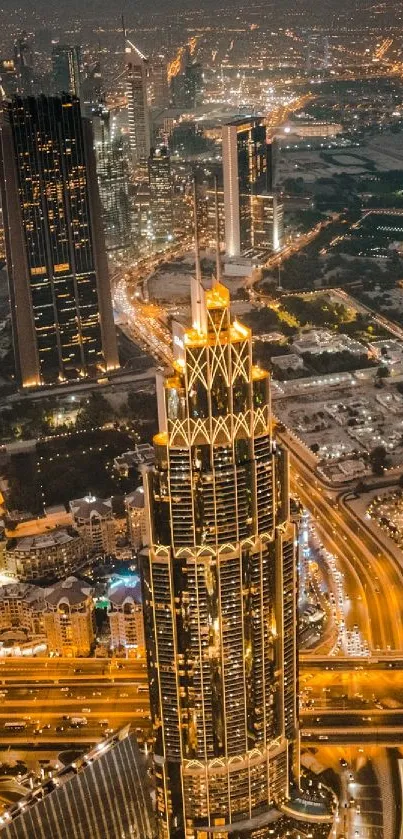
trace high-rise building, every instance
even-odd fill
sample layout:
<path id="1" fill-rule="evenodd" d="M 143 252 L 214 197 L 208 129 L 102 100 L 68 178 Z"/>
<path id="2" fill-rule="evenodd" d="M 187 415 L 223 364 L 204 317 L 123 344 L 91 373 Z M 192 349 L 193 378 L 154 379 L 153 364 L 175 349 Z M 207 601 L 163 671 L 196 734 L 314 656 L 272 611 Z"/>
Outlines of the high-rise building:
<path id="1" fill-rule="evenodd" d="M 14 60 L 17 78 L 17 92 L 22 95 L 28 96 L 36 93 L 35 86 L 35 77 L 33 65 L 33 55 L 31 38 L 24 31 L 16 39 L 14 45 Z"/>
<path id="2" fill-rule="evenodd" d="M 81 58 L 80 47 L 76 46 L 58 45 L 52 49 L 52 66 L 53 84 L 54 94 L 59 95 L 66 93 L 79 98 L 80 96 L 80 82 Z"/>
<path id="3" fill-rule="evenodd" d="M 91 126 L 80 114 L 80 104 L 77 98 L 64 95 L 60 97 L 15 98 L 5 103 L 1 124 L 0 182 L 2 195 L 14 343 L 17 373 L 23 386 L 34 386 L 115 369 L 119 365 L 103 232 Z"/>
<path id="4" fill-rule="evenodd" d="M 39 787 L 35 787 L 0 815 L 0 839 L 20 839 L 27 836 L 45 839 L 70 839 L 74 837 L 118 837 L 122 839 L 155 839 L 155 821 L 153 816 L 146 762 L 138 747 L 134 734 L 126 727 L 65 767 Z"/>
<path id="5" fill-rule="evenodd" d="M 166 108 L 169 104 L 169 96 L 168 71 L 167 62 L 163 55 L 159 55 L 152 61 L 150 77 L 151 99 L 152 104 L 156 107 L 161 107 Z"/>
<path id="6" fill-rule="evenodd" d="M 87 552 L 100 555 L 110 555 L 116 552 L 116 534 L 112 503 L 112 499 L 100 499 L 89 495 L 85 497 L 70 501 L 69 506 L 75 525 L 83 540 Z"/>
<path id="7" fill-rule="evenodd" d="M 199 262 L 196 258 L 197 275 L 192 285 L 192 328 L 175 327 L 173 344 L 175 357 L 173 374 L 158 384 L 160 433 L 154 438 L 156 467 L 145 475 L 146 502 L 150 548 L 142 553 L 143 601 L 153 724 L 158 826 L 159 839 L 264 839 L 286 835 L 281 813 L 299 776 L 299 748 L 297 702 L 297 626 L 296 529 L 289 515 L 288 456 L 273 439 L 268 373 L 253 364 L 251 331 L 231 317 L 229 292 L 218 280 L 207 292 L 201 287 Z"/>
<path id="8" fill-rule="evenodd" d="M 95 641 L 95 623 L 93 591 L 86 583 L 71 575 L 66 579 L 46 589 L 44 594 L 45 606 L 43 621 L 49 652 L 71 657 L 88 656 Z"/>
<path id="9" fill-rule="evenodd" d="M 109 603 L 108 608 L 108 615 L 111 637 L 111 650 L 124 650 L 127 655 L 131 651 L 144 656 L 145 643 L 141 587 L 139 577 L 113 579 L 107 593 Z"/>
<path id="10" fill-rule="evenodd" d="M 167 147 L 160 147 L 155 149 L 152 149 L 148 160 L 148 170 L 150 191 L 151 213 L 154 239 L 157 250 L 162 248 L 173 239 L 173 202 L 171 168 L 169 153 Z"/>
<path id="11" fill-rule="evenodd" d="M 223 160 L 226 254 L 231 257 L 238 256 L 252 249 L 266 247 L 271 250 L 280 247 L 282 243 L 282 201 L 275 191 L 275 152 L 273 144 L 266 141 L 266 129 L 259 118 L 233 122 L 223 127 Z"/>
<path id="12" fill-rule="evenodd" d="M 91 119 L 94 131 L 94 144 L 96 155 L 98 181 L 103 217 L 103 223 L 106 247 L 106 251 L 118 251 L 127 249 L 132 243 L 131 208 L 129 194 L 129 176 L 127 156 L 123 136 L 119 133 L 115 134 L 110 112 L 101 104 L 92 114 Z"/>
<path id="13" fill-rule="evenodd" d="M 147 84 L 148 84 L 149 64 L 147 59 L 141 52 L 130 40 L 126 39 L 125 55 L 126 65 L 126 88 L 128 108 L 129 136 L 132 161 L 134 166 L 147 159 L 150 153 L 150 129 Z"/>

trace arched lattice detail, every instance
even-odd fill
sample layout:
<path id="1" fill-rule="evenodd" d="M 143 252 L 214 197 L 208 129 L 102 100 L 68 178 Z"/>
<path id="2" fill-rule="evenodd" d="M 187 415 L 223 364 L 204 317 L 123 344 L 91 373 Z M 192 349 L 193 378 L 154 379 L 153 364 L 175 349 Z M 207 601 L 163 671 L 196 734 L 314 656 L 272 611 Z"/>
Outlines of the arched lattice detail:
<path id="1" fill-rule="evenodd" d="M 232 379 L 234 383 L 239 378 L 241 378 L 248 383 L 250 379 L 249 362 L 249 350 L 247 341 L 236 343 L 231 344 L 232 365 Z"/>
<path id="2" fill-rule="evenodd" d="M 204 349 L 194 352 L 188 346 L 186 356 L 187 360 L 188 382 L 188 390 L 191 390 L 197 380 L 201 381 L 205 388 L 208 389 L 207 358 L 207 354 Z"/>

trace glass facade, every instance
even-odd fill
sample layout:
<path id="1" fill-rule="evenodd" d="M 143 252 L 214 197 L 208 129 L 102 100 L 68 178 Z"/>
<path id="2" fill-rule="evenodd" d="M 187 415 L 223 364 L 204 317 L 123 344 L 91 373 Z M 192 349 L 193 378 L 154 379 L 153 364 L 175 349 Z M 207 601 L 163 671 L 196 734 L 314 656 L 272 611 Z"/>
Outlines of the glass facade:
<path id="1" fill-rule="evenodd" d="M 151 153 L 148 162 L 148 171 L 150 191 L 151 212 L 153 236 L 155 243 L 157 249 L 165 247 L 173 238 L 173 203 L 171 170 L 170 157 L 167 148 L 163 147 L 155 149 L 151 149 Z"/>
<path id="2" fill-rule="evenodd" d="M 60 98 L 43 96 L 36 99 L 15 97 L 5 104 L 2 131 L 3 161 L 2 183 L 11 298 L 13 303 L 14 339 L 22 384 L 40 384 L 93 373 L 117 364 L 116 345 L 110 358 L 105 346 L 104 329 L 114 330 L 107 271 L 102 275 L 96 263 L 104 243 L 95 240 L 97 207 L 93 196 L 94 184 L 89 176 L 88 163 L 89 145 L 81 117 L 79 100 L 68 95 Z M 23 342 L 31 342 L 30 358 L 24 358 Z M 112 347 L 115 340 L 114 331 L 111 337 Z"/>
<path id="3" fill-rule="evenodd" d="M 63 769 L 40 787 L 35 788 L 9 808 L 0 819 L 0 839 L 22 839 L 26 837 L 40 837 L 44 839 L 63 839 L 95 837 L 102 839 L 117 837 L 121 839 L 156 839 L 155 826 L 146 763 L 138 747 L 135 736 L 126 729 L 122 729 L 113 737 Z"/>
<path id="4" fill-rule="evenodd" d="M 275 148 L 272 142 L 267 142 L 266 127 L 260 120 L 255 119 L 248 121 L 240 121 L 226 125 L 223 129 L 223 161 L 225 226 L 226 248 L 228 256 L 238 256 L 253 250 L 277 250 L 283 244 L 283 206 L 275 187 Z"/>
<path id="5" fill-rule="evenodd" d="M 160 390 L 160 432 L 155 439 L 156 467 L 146 478 L 150 547 L 143 557 L 143 591 L 154 734 L 159 839 L 226 839 L 229 835 L 247 837 L 270 837 L 271 810 L 287 800 L 294 768 L 298 766 L 298 728 L 296 702 L 296 582 L 295 529 L 289 517 L 287 460 L 272 438 L 268 373 L 253 365 L 251 332 L 231 317 L 228 290 L 217 282 L 210 291 L 196 290 L 201 299 L 198 319 L 176 344 L 175 371 Z"/>

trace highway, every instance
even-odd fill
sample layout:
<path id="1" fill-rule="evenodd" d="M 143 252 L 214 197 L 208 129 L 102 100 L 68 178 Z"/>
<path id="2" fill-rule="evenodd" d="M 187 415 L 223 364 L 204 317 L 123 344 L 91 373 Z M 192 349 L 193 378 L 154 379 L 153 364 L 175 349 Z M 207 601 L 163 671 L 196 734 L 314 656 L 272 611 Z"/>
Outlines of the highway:
<path id="1" fill-rule="evenodd" d="M 0 662 L 0 748 L 26 745 L 32 749 L 44 749 L 50 746 L 64 748 L 70 743 L 81 744 L 94 743 L 105 737 L 105 732 L 115 730 L 131 720 L 140 734 L 150 732 L 150 722 L 147 669 L 144 661 L 95 659 L 10 659 Z M 20 721 L 26 725 L 23 731 L 6 729 L 6 722 Z M 72 726 L 72 717 L 85 717 L 87 724 L 77 728 Z"/>
<path id="2" fill-rule="evenodd" d="M 291 457 L 291 488 L 299 497 L 302 503 L 314 518 L 317 530 L 325 548 L 336 557 L 345 576 L 345 585 L 349 600 L 345 623 L 351 629 L 357 625 L 372 651 L 403 651 L 403 601 L 401 597 L 402 573 L 395 559 L 361 522 L 357 521 L 346 506 L 340 506 L 327 489 L 313 473 L 312 467 L 307 465 L 303 446 L 289 433 L 277 431 L 277 437 L 289 449 Z"/>

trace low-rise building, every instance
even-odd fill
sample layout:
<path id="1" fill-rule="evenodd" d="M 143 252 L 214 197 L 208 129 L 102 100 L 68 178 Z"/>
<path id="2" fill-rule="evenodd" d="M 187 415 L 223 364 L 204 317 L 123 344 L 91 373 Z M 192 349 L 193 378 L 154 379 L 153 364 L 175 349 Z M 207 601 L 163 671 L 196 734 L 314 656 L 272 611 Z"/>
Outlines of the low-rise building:
<path id="1" fill-rule="evenodd" d="M 127 519 L 127 527 L 129 540 L 130 544 L 135 550 L 139 550 L 146 542 L 146 521 L 144 503 L 144 488 L 141 486 L 132 493 L 125 497 L 125 504 Z"/>
<path id="2" fill-rule="evenodd" d="M 44 596 L 45 606 L 43 621 L 49 652 L 71 657 L 82 656 L 88 656 L 95 641 L 95 622 L 93 592 L 87 583 L 71 575 L 65 580 L 45 590 Z"/>
<path id="3" fill-rule="evenodd" d="M 112 504 L 112 499 L 99 499 L 92 495 L 88 495 L 83 498 L 70 501 L 69 506 L 75 525 L 83 540 L 88 553 L 105 554 L 114 554 L 116 550 L 116 535 Z"/>
<path id="4" fill-rule="evenodd" d="M 141 587 L 138 576 L 131 579 L 119 578 L 113 581 L 108 591 L 108 598 L 109 602 L 108 613 L 111 635 L 111 649 L 116 650 L 137 650 L 140 654 L 144 654 L 145 644 Z"/>
<path id="5" fill-rule="evenodd" d="M 143 465 L 147 466 L 153 462 L 155 455 L 153 446 L 147 442 L 143 444 L 136 444 L 133 450 L 128 451 L 118 456 L 114 460 L 114 467 L 121 477 L 127 477 L 131 469 L 138 468 Z"/>
<path id="6" fill-rule="evenodd" d="M 322 329 L 313 329 L 301 334 L 300 337 L 293 341 L 292 348 L 296 353 L 301 354 L 321 355 L 323 353 L 335 353 L 348 352 L 353 355 L 360 356 L 368 356 L 367 348 L 362 344 L 356 340 L 342 333 L 337 333 Z"/>
<path id="7" fill-rule="evenodd" d="M 47 533 L 8 539 L 5 547 L 4 556 L 5 570 L 22 582 L 64 576 L 77 568 L 85 555 L 85 546 L 80 534 L 72 528 L 58 528 Z"/>

